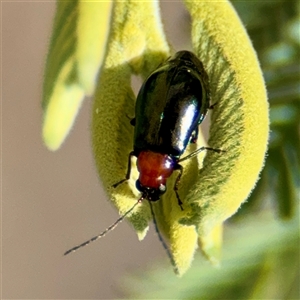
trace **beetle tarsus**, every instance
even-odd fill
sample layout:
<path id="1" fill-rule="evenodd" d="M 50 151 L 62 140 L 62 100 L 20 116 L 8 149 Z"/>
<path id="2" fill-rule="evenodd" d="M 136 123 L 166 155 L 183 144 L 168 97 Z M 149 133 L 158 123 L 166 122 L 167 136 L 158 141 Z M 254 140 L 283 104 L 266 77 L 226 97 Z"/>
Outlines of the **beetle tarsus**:
<path id="1" fill-rule="evenodd" d="M 215 103 L 211 105 L 210 105 L 208 109 L 214 109 L 214 108 L 217 104 L 217 102 Z"/>
<path id="2" fill-rule="evenodd" d="M 137 119 L 133 118 L 130 120 L 130 124 L 133 126 L 135 126 L 136 120 Z"/>

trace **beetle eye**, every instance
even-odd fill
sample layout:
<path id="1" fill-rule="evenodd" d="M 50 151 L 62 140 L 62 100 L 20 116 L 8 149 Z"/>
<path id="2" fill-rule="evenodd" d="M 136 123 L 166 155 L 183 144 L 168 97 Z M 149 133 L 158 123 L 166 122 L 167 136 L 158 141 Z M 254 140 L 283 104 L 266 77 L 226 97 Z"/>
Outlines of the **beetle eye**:
<path id="1" fill-rule="evenodd" d="M 142 187 L 139 180 L 136 180 L 136 187 L 138 191 L 142 192 Z"/>

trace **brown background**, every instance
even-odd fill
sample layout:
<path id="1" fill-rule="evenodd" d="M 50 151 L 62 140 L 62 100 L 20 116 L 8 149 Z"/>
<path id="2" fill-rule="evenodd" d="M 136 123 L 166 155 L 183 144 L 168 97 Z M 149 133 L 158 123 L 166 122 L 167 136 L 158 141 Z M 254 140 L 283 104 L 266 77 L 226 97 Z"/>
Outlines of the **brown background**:
<path id="1" fill-rule="evenodd" d="M 103 230 L 119 217 L 117 211 L 108 203 L 95 170 L 90 144 L 90 134 L 89 130 L 91 103 L 90 99 L 86 100 L 70 135 L 60 150 L 54 153 L 47 150 L 42 143 L 41 134 L 42 113 L 41 106 L 42 81 L 44 64 L 55 8 L 55 1 L 44 1 L 20 2 L 1 2 L 2 14 L 2 85 L 1 90 L 2 154 L 2 191 L 1 196 L 2 210 L 2 297 L 8 299 L 16 298 L 46 299 L 44 298 L 62 299 L 93 298 L 98 299 L 123 298 L 122 278 L 138 269 L 147 269 L 154 261 L 161 260 L 167 269 L 171 267 L 152 227 L 143 243 L 138 241 L 135 233 L 126 221 L 102 240 L 68 257 L 63 257 L 63 253 L 69 248 L 87 239 Z M 167 31 L 176 50 L 185 49 L 189 40 L 188 27 L 188 19 L 180 2 L 165 2 L 162 6 Z"/>

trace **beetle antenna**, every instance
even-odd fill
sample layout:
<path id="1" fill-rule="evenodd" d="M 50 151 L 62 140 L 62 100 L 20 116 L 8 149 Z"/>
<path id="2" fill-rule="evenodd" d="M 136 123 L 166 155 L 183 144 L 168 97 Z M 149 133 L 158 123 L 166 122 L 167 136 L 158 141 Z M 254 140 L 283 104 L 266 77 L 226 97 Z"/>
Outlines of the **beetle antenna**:
<path id="1" fill-rule="evenodd" d="M 153 222 L 154 224 L 155 230 L 163 247 L 167 253 L 167 255 L 169 258 L 176 274 L 180 274 L 179 273 L 178 269 L 175 263 L 175 261 L 169 249 L 160 232 L 158 228 L 157 222 L 155 216 L 153 209 L 153 207 L 151 201 L 148 201 L 151 209 L 151 213 L 153 218 Z"/>
<path id="2" fill-rule="evenodd" d="M 111 225 L 101 233 L 99 235 L 95 236 L 87 241 L 81 244 L 70 249 L 63 254 L 66 255 L 67 255 L 71 253 L 72 252 L 74 252 L 80 248 L 86 246 L 92 242 L 93 242 L 99 239 L 104 236 L 110 231 L 111 231 L 116 228 L 116 227 L 119 223 L 123 221 L 126 216 L 131 213 L 134 209 L 141 201 L 139 200 L 123 215 L 118 219 Z"/>

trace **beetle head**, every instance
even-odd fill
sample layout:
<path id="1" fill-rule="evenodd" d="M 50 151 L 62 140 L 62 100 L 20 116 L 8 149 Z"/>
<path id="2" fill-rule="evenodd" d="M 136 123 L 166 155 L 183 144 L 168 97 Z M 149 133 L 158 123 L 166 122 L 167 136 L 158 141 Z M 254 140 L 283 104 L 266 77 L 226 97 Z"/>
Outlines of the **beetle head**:
<path id="1" fill-rule="evenodd" d="M 147 199 L 150 201 L 157 201 L 159 200 L 161 195 L 163 195 L 166 191 L 166 186 L 162 184 L 160 184 L 158 188 L 147 187 L 142 185 L 138 179 L 136 182 L 136 187 L 142 194 L 141 198 L 143 199 Z"/>

